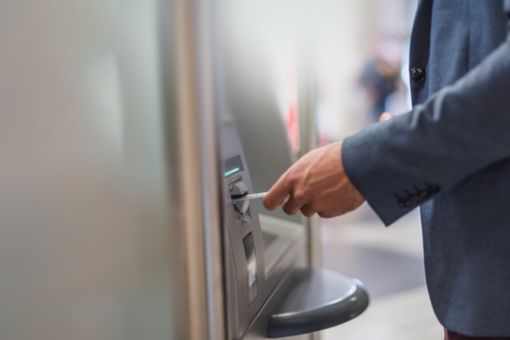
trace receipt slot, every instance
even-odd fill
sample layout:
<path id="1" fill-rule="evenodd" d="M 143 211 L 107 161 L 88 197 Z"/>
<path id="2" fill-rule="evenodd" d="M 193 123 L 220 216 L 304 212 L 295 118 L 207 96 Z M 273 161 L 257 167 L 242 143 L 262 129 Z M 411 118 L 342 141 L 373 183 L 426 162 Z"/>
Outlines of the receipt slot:
<path id="1" fill-rule="evenodd" d="M 306 247 L 306 233 L 302 224 L 263 214 L 260 203 L 237 199 L 254 192 L 251 177 L 239 134 L 234 120 L 224 114 L 221 123 L 221 147 L 223 171 L 223 213 L 222 220 L 224 240 L 224 258 L 226 283 L 225 288 L 228 331 L 228 339 L 263 339 L 306 334 L 343 323 L 361 314 L 368 305 L 368 295 L 362 284 L 357 280 L 335 272 L 319 268 L 307 268 L 304 251 Z"/>

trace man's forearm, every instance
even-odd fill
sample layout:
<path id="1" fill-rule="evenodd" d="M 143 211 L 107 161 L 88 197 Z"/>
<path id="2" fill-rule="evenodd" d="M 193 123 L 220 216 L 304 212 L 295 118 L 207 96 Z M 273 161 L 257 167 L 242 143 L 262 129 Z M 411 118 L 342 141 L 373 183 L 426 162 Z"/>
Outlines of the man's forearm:
<path id="1" fill-rule="evenodd" d="M 386 224 L 390 224 L 403 214 L 430 198 L 440 190 L 446 190 L 468 176 L 500 160 L 510 157 L 510 42 L 505 42 L 479 65 L 454 84 L 438 92 L 422 105 L 416 107 L 410 112 L 378 125 L 369 128 L 347 139 L 343 146 L 343 160 L 347 175 L 377 213 Z"/>

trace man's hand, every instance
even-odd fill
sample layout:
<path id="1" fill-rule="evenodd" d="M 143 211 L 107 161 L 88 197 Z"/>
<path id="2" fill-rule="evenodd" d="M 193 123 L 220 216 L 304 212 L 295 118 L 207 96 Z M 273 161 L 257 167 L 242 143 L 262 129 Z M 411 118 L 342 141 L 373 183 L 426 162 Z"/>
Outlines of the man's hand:
<path id="1" fill-rule="evenodd" d="M 342 215 L 359 207 L 365 200 L 349 180 L 344 171 L 341 155 L 341 143 L 336 143 L 316 149 L 306 154 L 287 170 L 272 187 L 264 199 L 263 204 L 268 210 L 272 210 L 281 205 L 287 214 L 295 214 L 299 209 L 306 217 L 317 213 L 322 217 L 332 217 Z"/>

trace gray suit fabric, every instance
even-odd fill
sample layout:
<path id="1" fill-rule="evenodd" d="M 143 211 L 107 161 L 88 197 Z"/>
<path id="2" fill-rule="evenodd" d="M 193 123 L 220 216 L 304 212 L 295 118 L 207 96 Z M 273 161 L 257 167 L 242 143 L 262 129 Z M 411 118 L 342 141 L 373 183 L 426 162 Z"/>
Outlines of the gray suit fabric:
<path id="1" fill-rule="evenodd" d="M 419 5 L 412 34 L 410 66 L 422 70 L 421 76 L 411 77 L 411 89 L 414 107 L 411 111 L 386 122 L 374 125 L 346 139 L 343 144 L 342 155 L 346 173 L 384 223 L 389 225 L 416 206 L 421 207 L 427 285 L 436 316 L 445 327 L 452 331 L 472 336 L 510 336 L 510 39 L 507 38 L 509 3 L 495 0 L 423 0 Z"/>

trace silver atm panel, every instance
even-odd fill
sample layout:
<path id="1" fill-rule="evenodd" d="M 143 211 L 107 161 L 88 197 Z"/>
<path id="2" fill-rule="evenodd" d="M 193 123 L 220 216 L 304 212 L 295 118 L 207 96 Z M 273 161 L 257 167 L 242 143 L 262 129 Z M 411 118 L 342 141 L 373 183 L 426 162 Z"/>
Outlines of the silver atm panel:
<path id="1" fill-rule="evenodd" d="M 222 142 L 224 189 L 223 195 L 224 199 L 223 216 L 227 283 L 227 296 L 229 327 L 230 332 L 233 339 L 242 338 L 271 294 L 275 292 L 275 287 L 281 282 L 284 276 L 298 260 L 304 265 L 304 228 L 299 228 L 286 222 L 268 216 L 260 215 L 256 206 L 249 201 L 235 202 L 235 198 L 253 191 L 252 181 L 236 127 L 231 117 L 225 115 L 221 118 L 222 132 L 221 136 Z M 266 226 L 265 231 L 261 227 L 261 222 Z M 265 334 L 265 329 L 259 331 Z"/>
<path id="2" fill-rule="evenodd" d="M 257 311 L 263 303 L 263 296 L 267 290 L 265 286 L 264 276 L 263 241 L 257 212 L 252 211 L 249 201 L 233 205 L 231 196 L 246 193 L 252 190 L 252 185 L 239 139 L 232 120 L 224 116 L 222 120 L 223 129 L 222 134 L 222 148 L 224 155 L 224 169 L 223 174 L 225 183 L 223 197 L 226 205 L 223 209 L 224 214 L 223 218 L 226 261 L 227 271 L 227 297 L 231 330 L 233 338 L 240 338 Z"/>
<path id="3" fill-rule="evenodd" d="M 252 181 L 237 129 L 231 117 L 224 115 L 221 120 L 221 132 L 223 163 L 223 224 L 226 284 L 227 316 L 229 339 L 255 340 L 270 337 L 280 337 L 294 335 L 305 335 L 311 332 L 333 326 L 349 320 L 360 314 L 368 306 L 368 296 L 359 281 L 324 269 L 311 269 L 306 266 L 305 232 L 303 226 L 284 219 L 260 214 L 256 206 L 249 201 L 240 202 L 235 200 L 253 191 Z"/>

